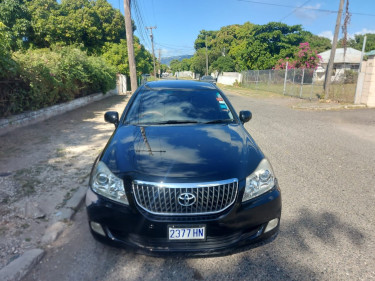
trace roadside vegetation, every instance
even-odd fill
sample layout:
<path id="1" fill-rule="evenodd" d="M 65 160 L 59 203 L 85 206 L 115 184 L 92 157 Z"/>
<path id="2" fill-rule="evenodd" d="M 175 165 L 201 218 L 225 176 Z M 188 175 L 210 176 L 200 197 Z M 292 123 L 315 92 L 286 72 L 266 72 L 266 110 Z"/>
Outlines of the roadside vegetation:
<path id="1" fill-rule="evenodd" d="M 189 59 L 185 59 L 180 62 L 176 60 L 172 61 L 170 65 L 173 72 L 180 70 L 190 70 L 196 73 L 204 74 L 206 70 L 206 64 L 205 49 L 207 43 L 208 57 L 210 67 L 209 72 L 219 71 L 220 72 L 234 71 L 239 72 L 249 70 L 253 70 L 272 69 L 278 64 L 280 59 L 291 58 L 295 58 L 295 54 L 298 54 L 300 44 L 308 42 L 312 52 L 321 52 L 331 48 L 331 44 L 329 39 L 315 35 L 302 29 L 301 25 L 296 25 L 290 26 L 286 24 L 278 22 L 272 22 L 262 25 L 253 24 L 248 22 L 242 25 L 237 24 L 222 27 L 219 31 L 212 31 L 202 30 L 195 41 L 194 47 L 196 51 L 193 57 Z"/>
<path id="2" fill-rule="evenodd" d="M 319 59 L 317 54 L 331 49 L 331 41 L 327 38 L 315 35 L 310 32 L 303 29 L 301 25 L 289 25 L 279 22 L 271 22 L 267 24 L 261 25 L 254 24 L 246 21 L 243 25 L 237 24 L 225 26 L 218 30 L 202 30 L 198 35 L 194 45 L 195 51 L 193 57 L 181 61 L 175 60 L 171 61 L 170 66 L 172 72 L 181 71 L 191 71 L 203 75 L 206 71 L 206 45 L 209 65 L 209 73 L 216 72 L 240 72 L 250 70 L 263 70 L 275 68 L 283 68 L 282 64 L 288 61 L 290 68 L 315 68 Z M 347 41 L 346 46 L 361 50 L 364 36 L 357 34 L 354 38 Z M 366 51 L 373 50 L 375 45 L 375 34 L 366 34 L 367 38 Z M 338 42 L 338 47 L 343 47 L 343 39 Z"/>
<path id="3" fill-rule="evenodd" d="M 34 110 L 94 93 L 101 92 L 105 93 L 115 87 L 116 73 L 128 74 L 127 55 L 124 20 L 123 15 L 105 0 L 66 0 L 62 1 L 50 0 L 5 0 L 0 2 L 0 117 L 6 116 L 30 110 Z M 152 56 L 139 42 L 137 37 L 135 47 L 138 75 L 149 73 L 152 68 Z"/>

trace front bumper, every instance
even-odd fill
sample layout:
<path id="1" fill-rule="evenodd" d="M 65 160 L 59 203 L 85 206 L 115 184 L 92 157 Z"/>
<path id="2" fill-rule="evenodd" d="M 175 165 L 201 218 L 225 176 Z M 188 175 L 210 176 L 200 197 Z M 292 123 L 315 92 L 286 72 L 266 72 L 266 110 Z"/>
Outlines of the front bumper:
<path id="1" fill-rule="evenodd" d="M 272 190 L 265 194 L 245 203 L 237 202 L 230 208 L 222 213 L 217 215 L 201 216 L 158 216 L 147 213 L 139 208 L 133 202 L 128 207 L 96 194 L 89 188 L 86 197 L 86 204 L 89 223 L 93 222 L 100 225 L 103 231 L 100 235 L 90 227 L 93 236 L 100 241 L 121 246 L 125 246 L 150 253 L 157 252 L 188 252 L 198 254 L 213 254 L 225 252 L 229 250 L 265 239 L 273 235 L 278 231 L 281 212 L 281 194 L 277 184 Z M 206 241 L 169 241 L 168 236 L 168 226 L 195 226 L 198 225 L 206 225 Z M 267 224 L 274 219 L 278 219 L 277 224 L 268 232 Z"/>

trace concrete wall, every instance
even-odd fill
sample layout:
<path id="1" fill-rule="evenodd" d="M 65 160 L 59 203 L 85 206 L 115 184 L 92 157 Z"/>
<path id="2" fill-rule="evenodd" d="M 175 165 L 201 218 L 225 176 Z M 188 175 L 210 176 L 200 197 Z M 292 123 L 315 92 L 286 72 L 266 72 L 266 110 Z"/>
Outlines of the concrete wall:
<path id="1" fill-rule="evenodd" d="M 125 75 L 121 74 L 118 73 L 116 76 L 116 86 L 117 92 L 119 95 L 126 94 L 127 90 L 128 92 L 127 81 L 127 77 Z"/>
<path id="2" fill-rule="evenodd" d="M 0 119 L 0 136 L 14 129 L 36 123 L 47 119 L 52 117 L 78 108 L 86 105 L 92 102 L 100 100 L 113 95 L 117 94 L 117 90 L 110 90 L 105 96 L 101 93 L 91 95 L 80 98 L 64 103 L 41 109 L 36 111 L 28 112 Z"/>
<path id="3" fill-rule="evenodd" d="M 232 85 L 237 81 L 238 83 L 242 83 L 242 81 L 243 77 L 241 73 L 235 72 L 223 72 L 223 73 L 219 75 L 217 79 L 217 83 L 227 85 Z"/>
<path id="4" fill-rule="evenodd" d="M 175 75 L 175 77 L 180 78 L 194 78 L 193 72 L 191 71 L 179 71 L 181 72 L 176 72 Z"/>
<path id="5" fill-rule="evenodd" d="M 362 68 L 362 73 L 364 73 L 364 75 L 362 74 L 358 81 L 359 85 L 362 81 L 362 90 L 361 88 L 357 88 L 357 93 L 361 93 L 359 98 L 359 102 L 363 104 L 365 104 L 369 107 L 375 107 L 375 56 L 369 56 L 368 61 L 363 63 Z"/>

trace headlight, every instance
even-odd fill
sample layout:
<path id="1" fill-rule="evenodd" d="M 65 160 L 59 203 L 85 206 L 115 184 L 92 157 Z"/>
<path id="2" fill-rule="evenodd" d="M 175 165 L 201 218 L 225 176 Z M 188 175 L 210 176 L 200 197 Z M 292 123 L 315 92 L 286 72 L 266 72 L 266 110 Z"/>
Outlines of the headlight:
<path id="1" fill-rule="evenodd" d="M 270 164 L 265 157 L 260 163 L 256 169 L 251 175 L 246 178 L 246 184 L 244 193 L 242 201 L 243 202 L 258 196 L 268 191 L 274 187 L 275 179 L 274 173 Z"/>
<path id="2" fill-rule="evenodd" d="M 101 195 L 113 200 L 124 204 L 128 204 L 128 200 L 126 196 L 124 187 L 123 180 L 115 176 L 108 168 L 103 162 L 99 161 L 94 170 L 90 179 L 91 187 L 93 191 Z"/>

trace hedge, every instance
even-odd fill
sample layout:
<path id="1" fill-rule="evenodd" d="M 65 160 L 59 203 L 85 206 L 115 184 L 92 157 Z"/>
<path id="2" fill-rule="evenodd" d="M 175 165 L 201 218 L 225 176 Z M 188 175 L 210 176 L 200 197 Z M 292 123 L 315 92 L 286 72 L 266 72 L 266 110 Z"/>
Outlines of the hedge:
<path id="1" fill-rule="evenodd" d="M 67 47 L 54 47 L 52 50 L 48 49 L 29 50 L 25 52 L 17 52 L 13 53 L 12 58 L 16 65 L 16 70 L 12 76 L 14 77 L 0 78 L 0 116 L 2 117 L 30 110 L 35 110 L 63 102 L 94 93 L 101 92 L 105 93 L 109 90 L 115 87 L 116 72 L 115 68 L 109 65 L 103 58 L 99 57 L 89 56 L 84 52 L 79 49 L 69 46 Z"/>

